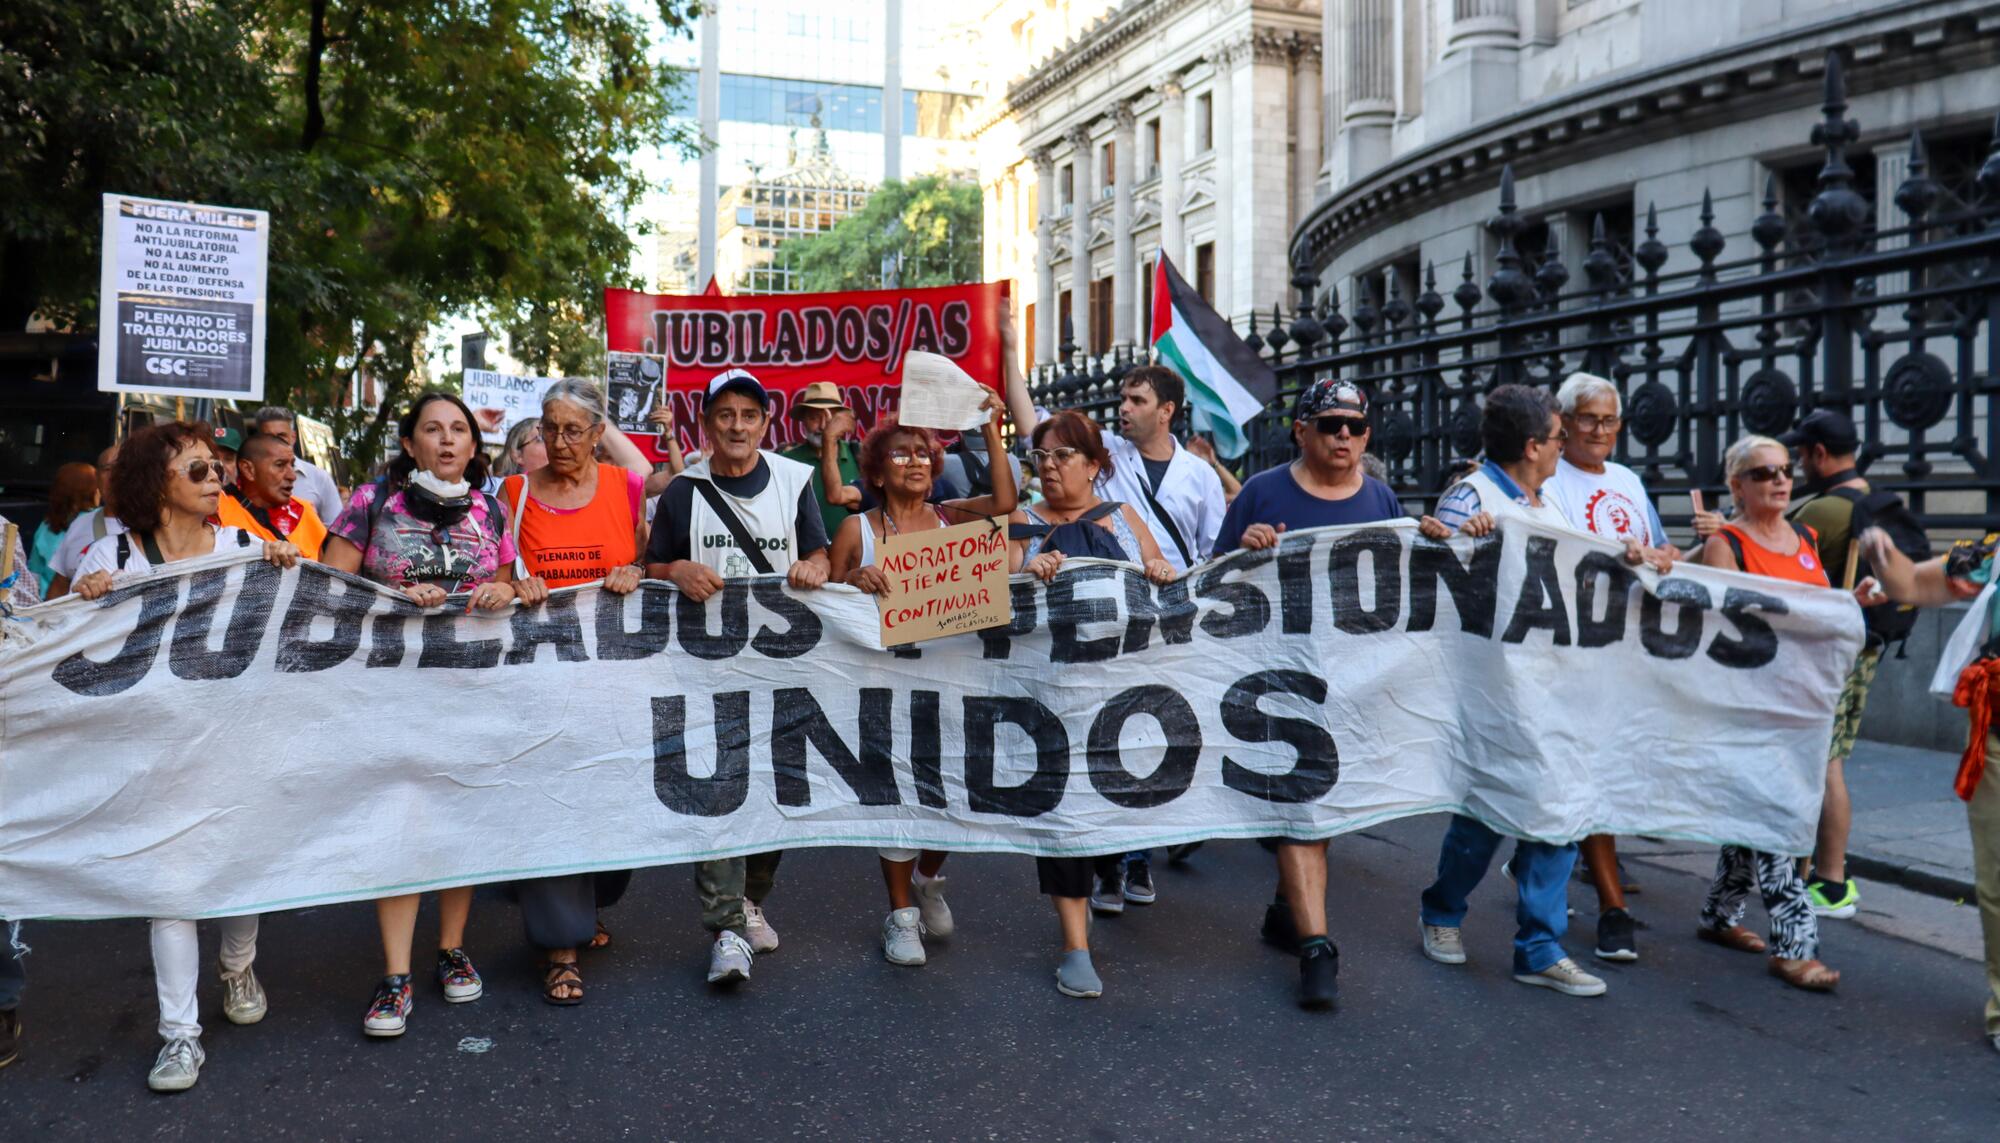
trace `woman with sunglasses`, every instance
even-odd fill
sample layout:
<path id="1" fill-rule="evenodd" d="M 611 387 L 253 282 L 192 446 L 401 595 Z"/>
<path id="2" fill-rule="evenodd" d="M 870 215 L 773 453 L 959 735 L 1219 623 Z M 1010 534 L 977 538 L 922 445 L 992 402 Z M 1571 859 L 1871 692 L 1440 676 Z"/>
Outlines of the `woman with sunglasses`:
<path id="1" fill-rule="evenodd" d="M 488 475 L 477 421 L 457 395 L 432 391 L 420 395 L 398 424 L 402 453 L 392 460 L 383 479 L 357 489 L 330 528 L 321 559 L 327 566 L 395 588 L 421 607 L 439 607 L 454 593 L 469 592 L 471 607 L 497 612 L 515 602 L 514 549 L 502 503 L 482 490 Z M 413 1005 L 410 959 L 421 895 L 410 893 L 376 901 L 386 969 L 364 1019 L 364 1034 L 379 1037 L 401 1036 Z M 447 1003 L 469 1002 L 483 995 L 483 982 L 462 946 L 473 893 L 470 885 L 440 890 L 440 937 L 435 970 Z M 384 827 L 395 833 L 404 817 L 421 817 L 422 809 L 405 808 L 406 798 L 382 798 L 378 803 L 391 820 Z"/>
<path id="2" fill-rule="evenodd" d="M 879 506 L 843 520 L 831 544 L 830 578 L 873 594 L 887 594 L 890 584 L 876 563 L 877 548 L 891 536 L 932 530 L 1013 512 L 1018 498 L 1012 464 L 992 467 L 993 491 L 986 496 L 932 502 L 932 492 L 943 463 L 944 451 L 929 430 L 884 419 L 863 439 L 858 460 L 860 478 Z M 877 851 L 891 907 L 882 927 L 883 956 L 894 965 L 920 966 L 927 962 L 923 935 L 949 939 L 954 928 L 941 869 L 947 855 L 936 850 L 882 849 Z M 988 394 L 985 407 L 991 415 L 982 432 L 989 456 L 1005 456 L 1001 432 L 1004 405 L 996 394 Z"/>
<path id="3" fill-rule="evenodd" d="M 126 438 L 110 477 L 111 494 L 129 531 L 93 542 L 78 564 L 75 593 L 88 601 L 102 598 L 119 581 L 181 561 L 252 546 L 248 533 L 208 522 L 218 508 L 225 471 L 212 451 L 213 433 L 207 425 L 175 422 L 144 429 Z M 204 1061 L 197 1002 L 200 956 L 195 920 L 154 918 L 150 927 L 159 1015 L 158 1032 L 165 1042 L 147 1079 L 154 1091 L 179 1091 L 194 1087 Z M 220 958 L 225 1017 L 235 1024 L 256 1024 L 267 1012 L 266 996 L 253 971 L 259 916 L 221 918 Z M 263 542 L 262 558 L 281 568 L 295 565 L 299 551 L 288 542 Z"/>
<path id="4" fill-rule="evenodd" d="M 1012 571 L 1026 571 L 1047 582 L 1069 557 L 1093 557 L 1141 564 L 1152 582 L 1169 583 L 1177 577 L 1149 529 L 1129 505 L 1099 498 L 1098 482 L 1114 465 L 1098 427 L 1077 411 L 1065 410 L 1039 423 L 1032 432 L 1029 458 L 1039 477 L 1044 500 L 1032 508 L 1019 507 L 1010 516 Z M 1092 998 L 1102 995 L 1102 984 L 1091 962 L 1088 942 L 1089 898 L 1096 879 L 1121 875 L 1123 852 L 1095 857 L 1036 858 L 1040 890 L 1053 899 L 1062 929 L 1062 954 L 1056 974 L 1058 990 L 1069 997 Z"/>
<path id="5" fill-rule="evenodd" d="M 1831 991 L 1841 975 L 1818 960 L 1819 931 L 1806 886 L 1792 857 L 1735 846 L 1723 846 L 1696 933 L 1702 940 L 1742 952 L 1769 954 L 1769 972 L 1791 986 L 1814 991 Z M 1794 487 L 1790 453 L 1783 444 L 1766 436 L 1749 436 L 1735 442 L 1725 453 L 1725 470 L 1738 515 L 1705 543 L 1700 558 L 1707 565 L 1819 587 L 1829 587 L 1829 578 L 1817 555 L 1817 537 L 1810 527 L 1784 518 Z M 1746 898 L 1754 884 L 1761 894 L 1770 922 L 1769 942 L 1741 925 Z M 1872 576 L 1853 590 L 1858 602 L 1867 606 L 1884 601 Z"/>
<path id="6" fill-rule="evenodd" d="M 551 384 L 543 393 L 538 427 L 546 462 L 532 471 L 506 477 L 501 492 L 518 554 L 516 589 L 524 605 L 546 601 L 550 589 L 595 583 L 613 595 L 626 595 L 638 587 L 643 573 L 637 562 L 647 540 L 642 473 L 595 459 L 607 431 L 602 390 L 592 381 L 568 377 Z M 578 967 L 578 947 L 606 948 L 612 936 L 597 919 L 598 908 L 616 903 L 630 883 L 630 870 L 572 874 L 526 880 L 515 885 L 527 940 L 542 953 L 542 999 L 551 1005 L 570 1006 L 582 1003 L 585 991 Z"/>

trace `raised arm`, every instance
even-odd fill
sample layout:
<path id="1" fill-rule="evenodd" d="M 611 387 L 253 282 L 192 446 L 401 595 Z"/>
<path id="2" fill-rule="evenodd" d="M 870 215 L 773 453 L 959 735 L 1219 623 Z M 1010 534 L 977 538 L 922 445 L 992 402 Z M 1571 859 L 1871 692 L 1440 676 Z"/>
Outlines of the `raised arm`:
<path id="1" fill-rule="evenodd" d="M 983 429 L 992 489 L 989 495 L 949 501 L 942 505 L 962 514 L 982 516 L 1006 516 L 1013 512 L 1018 502 L 1017 467 L 1011 455 L 1006 452 L 1001 437 L 1001 427 L 1004 410 L 999 395 L 988 393 L 985 406 L 991 415 Z"/>
<path id="2" fill-rule="evenodd" d="M 1007 407 L 1017 432 L 1024 439 L 1031 433 L 1039 420 L 1032 400 L 1029 396 L 1027 382 L 1018 361 L 1017 347 L 1018 339 L 1011 310 L 1003 299 L 999 313 L 999 325 L 1002 347 L 1003 378 Z"/>

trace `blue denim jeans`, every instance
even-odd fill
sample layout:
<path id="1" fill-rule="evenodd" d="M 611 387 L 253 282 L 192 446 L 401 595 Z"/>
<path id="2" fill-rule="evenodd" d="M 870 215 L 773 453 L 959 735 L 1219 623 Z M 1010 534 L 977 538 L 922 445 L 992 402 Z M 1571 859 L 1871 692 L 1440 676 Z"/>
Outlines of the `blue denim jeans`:
<path id="1" fill-rule="evenodd" d="M 1515 973 L 1538 973 L 1567 956 L 1560 943 L 1567 930 L 1567 886 L 1576 858 L 1577 846 L 1521 841 L 1509 865 L 1518 889 L 1514 966 Z M 1457 928 L 1463 925 L 1469 895 L 1483 877 L 1503 836 L 1472 819 L 1455 814 L 1441 844 L 1437 880 L 1421 894 L 1421 913 L 1424 924 Z"/>

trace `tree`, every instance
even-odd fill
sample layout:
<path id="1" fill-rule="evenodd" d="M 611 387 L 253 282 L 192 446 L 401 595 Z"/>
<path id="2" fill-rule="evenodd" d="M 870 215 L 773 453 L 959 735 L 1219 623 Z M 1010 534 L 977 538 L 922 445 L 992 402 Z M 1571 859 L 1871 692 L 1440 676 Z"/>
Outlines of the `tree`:
<path id="1" fill-rule="evenodd" d="M 101 193 L 112 191 L 270 210 L 266 386 L 272 399 L 329 418 L 362 464 L 415 381 L 423 333 L 445 315 L 466 312 L 519 334 L 534 353 L 573 372 L 594 367 L 601 287 L 626 282 L 631 240 L 620 221 L 647 188 L 627 157 L 649 146 L 692 147 L 690 128 L 673 120 L 673 75 L 650 59 L 651 22 L 622 0 L 400 0 L 9 0 L 0 14 L 0 222 L 0 328 L 18 328 L 31 312 L 86 330 L 95 324 Z M 371 418 L 337 408 L 349 375 L 364 358 L 386 389 Z M 654 0 L 658 26 L 679 35 L 696 10 L 695 0 Z"/>
<path id="2" fill-rule="evenodd" d="M 982 200 L 977 184 L 928 176 L 908 181 L 888 181 L 872 194 L 864 208 L 822 233 L 785 240 L 774 252 L 774 258 L 798 269 L 803 291 L 822 291 L 879 288 L 885 286 L 885 268 L 894 266 L 894 283 L 907 288 L 979 281 L 982 276 Z"/>

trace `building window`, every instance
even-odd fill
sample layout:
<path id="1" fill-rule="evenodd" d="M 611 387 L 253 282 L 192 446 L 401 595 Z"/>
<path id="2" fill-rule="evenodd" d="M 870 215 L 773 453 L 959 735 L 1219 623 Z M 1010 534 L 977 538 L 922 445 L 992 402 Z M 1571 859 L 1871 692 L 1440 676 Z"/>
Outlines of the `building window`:
<path id="1" fill-rule="evenodd" d="M 1066 163 L 1059 168 L 1057 183 L 1058 213 L 1066 215 L 1074 201 L 1074 165 Z"/>
<path id="2" fill-rule="evenodd" d="M 1200 297 L 1212 307 L 1215 303 L 1215 251 L 1213 241 L 1198 245 L 1195 252 L 1195 288 Z"/>
<path id="3" fill-rule="evenodd" d="M 1158 176 L 1161 159 L 1161 119 L 1155 118 L 1145 123 L 1144 136 L 1144 149 L 1142 153 L 1144 164 L 1143 179 L 1150 179 Z"/>
<path id="4" fill-rule="evenodd" d="M 1196 148 L 1197 153 L 1206 153 L 1212 150 L 1214 145 L 1213 124 L 1213 102 L 1212 93 L 1204 92 L 1195 98 L 1195 112 Z"/>
<path id="5" fill-rule="evenodd" d="M 1067 288 L 1059 292 L 1057 301 L 1058 309 L 1056 329 L 1059 349 L 1066 328 L 1073 335 L 1074 328 L 1072 306 L 1072 291 Z"/>
<path id="6" fill-rule="evenodd" d="M 1143 344 L 1150 345 L 1153 339 L 1153 309 L 1154 301 L 1153 284 L 1156 273 L 1157 261 L 1142 262 L 1141 293 L 1141 317 L 1138 333 Z"/>
<path id="7" fill-rule="evenodd" d="M 1117 179 L 1115 141 L 1107 141 L 1101 150 L 1101 178 L 1100 185 L 1108 192 L 1114 190 Z"/>
<path id="8" fill-rule="evenodd" d="M 1388 302 L 1390 295 L 1390 271 L 1393 270 L 1395 295 L 1407 302 L 1413 302 L 1422 288 L 1420 283 L 1422 263 L 1419 252 L 1412 250 L 1359 276 L 1366 299 L 1379 311 Z M 1386 321 L 1377 321 L 1376 332 L 1386 328 Z M 1361 304 L 1357 297 L 1355 305 Z"/>
<path id="9" fill-rule="evenodd" d="M 1089 322 L 1090 344 L 1093 353 L 1103 353 L 1111 346 L 1113 338 L 1113 313 L 1114 277 L 1108 276 L 1090 282 L 1089 291 L 1090 318 Z"/>

